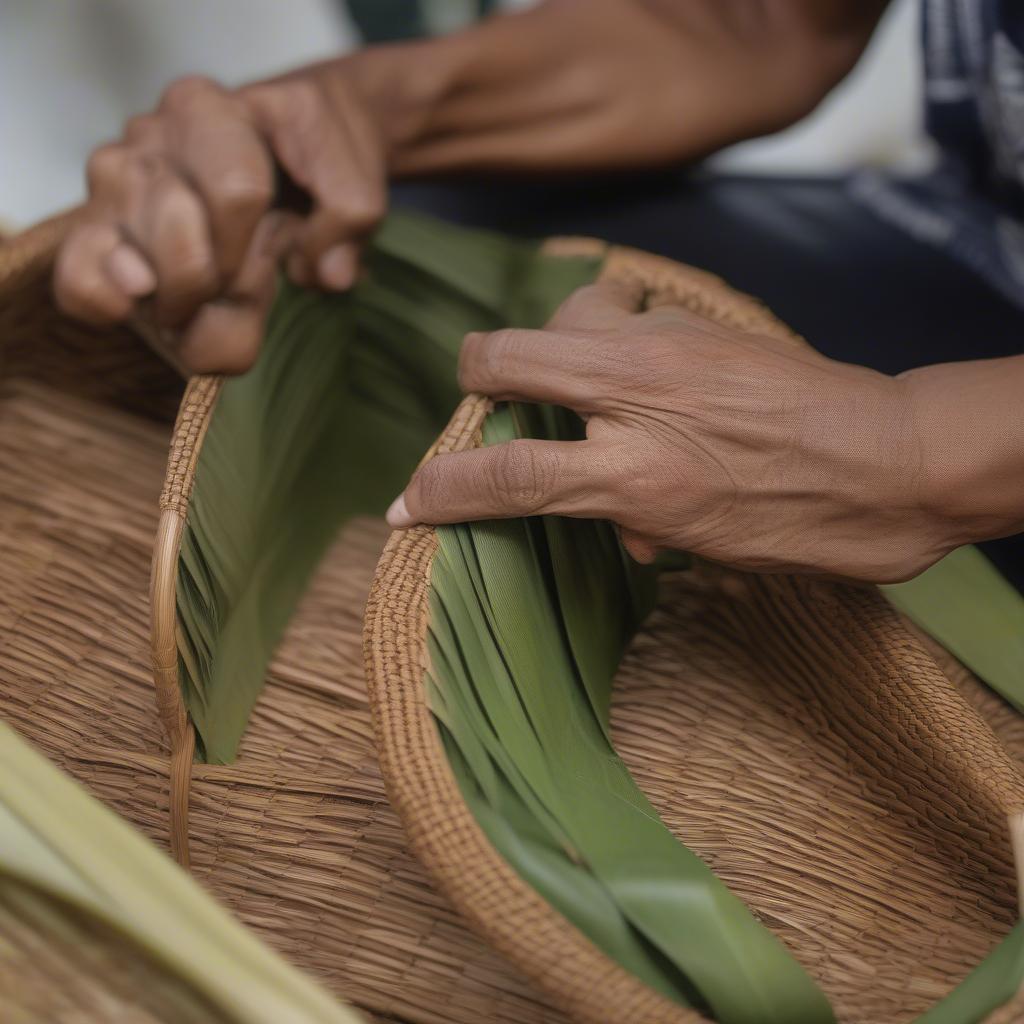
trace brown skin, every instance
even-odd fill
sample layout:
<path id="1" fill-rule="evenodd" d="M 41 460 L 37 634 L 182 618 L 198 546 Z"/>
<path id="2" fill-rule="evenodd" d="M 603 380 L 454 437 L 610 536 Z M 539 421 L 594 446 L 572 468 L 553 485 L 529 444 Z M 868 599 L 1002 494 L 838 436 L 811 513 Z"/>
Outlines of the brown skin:
<path id="1" fill-rule="evenodd" d="M 962 543 L 1024 530 L 1024 426 L 1013 412 L 1024 384 L 1024 360 L 1016 358 L 936 366 L 893 377 L 828 359 L 807 348 L 726 327 L 673 305 L 636 312 L 641 296 L 618 284 L 604 283 L 581 289 L 568 299 L 543 331 L 510 330 L 468 336 L 462 350 L 459 379 L 465 389 L 498 399 L 549 402 L 573 409 L 587 420 L 585 442 L 523 441 L 436 457 L 421 467 L 387 516 L 395 527 L 545 513 L 610 519 L 620 525 L 622 541 L 637 561 L 651 561 L 658 549 L 682 549 L 748 570 L 822 573 L 873 582 L 896 582 L 912 577 Z M 972 419 L 949 416 L 950 408 L 972 409 Z"/>
<path id="2" fill-rule="evenodd" d="M 625 166 L 640 167 L 701 156 L 727 143 L 785 126 L 809 111 L 856 61 L 878 14 L 878 4 L 813 0 L 689 0 L 550 0 L 526 13 L 493 19 L 464 33 L 441 39 L 372 49 L 235 91 L 196 76 L 172 84 L 155 112 L 130 120 L 121 141 L 98 149 L 90 159 L 88 216 L 65 243 L 56 268 L 55 295 L 66 312 L 96 323 L 111 323 L 139 313 L 177 330 L 179 362 L 192 371 L 242 372 L 255 359 L 279 261 L 297 282 L 344 290 L 355 278 L 359 243 L 385 211 L 385 178 L 434 172 L 496 169 L 564 173 Z M 275 163 L 310 195 L 314 208 L 307 218 L 275 210 Z M 859 15 L 848 24 L 834 13 L 857 9 Z"/>
<path id="3" fill-rule="evenodd" d="M 98 150 L 90 161 L 88 213 L 61 250 L 55 277 L 55 295 L 66 312 L 106 324 L 141 315 L 171 329 L 182 365 L 195 372 L 243 372 L 255 360 L 278 265 L 298 282 L 344 291 L 356 277 L 360 244 L 385 211 L 386 177 L 473 170 L 566 173 L 664 164 L 699 158 L 730 143 L 782 128 L 808 113 L 856 63 L 885 4 L 884 0 L 551 0 L 523 13 L 496 18 L 451 38 L 376 48 L 234 91 L 197 77 L 173 84 L 155 112 L 130 121 L 121 141 Z M 661 547 L 679 547 L 751 569 L 834 573 L 872 581 L 906 579 L 963 542 L 1015 532 L 1024 526 L 1024 437 L 1011 412 L 1024 385 L 1022 359 L 929 368 L 894 379 L 718 326 L 675 307 L 634 313 L 635 297 L 604 285 L 573 296 L 545 332 L 508 331 L 467 338 L 460 370 L 463 386 L 495 396 L 560 402 L 588 417 L 588 441 L 575 444 L 528 442 L 437 458 L 421 469 L 388 515 L 394 526 L 546 511 L 606 517 L 619 523 L 629 551 L 646 561 Z M 277 167 L 310 196 L 312 210 L 304 215 L 276 208 Z"/>

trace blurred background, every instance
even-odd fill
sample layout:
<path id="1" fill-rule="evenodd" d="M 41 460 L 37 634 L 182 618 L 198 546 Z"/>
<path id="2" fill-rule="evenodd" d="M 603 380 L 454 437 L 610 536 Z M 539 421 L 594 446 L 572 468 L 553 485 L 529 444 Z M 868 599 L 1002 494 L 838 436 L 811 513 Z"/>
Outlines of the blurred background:
<path id="1" fill-rule="evenodd" d="M 449 32 L 474 17 L 481 8 L 525 6 L 522 0 L 426 0 L 415 19 L 401 0 L 239 0 L 0 0 L 0 226 L 20 227 L 78 201 L 84 193 L 83 165 L 92 147 L 115 136 L 127 115 L 152 107 L 170 79 L 199 71 L 228 83 L 239 83 L 346 50 L 382 33 Z M 916 0 L 895 0 L 870 48 L 853 75 L 807 120 L 784 133 L 738 146 L 718 156 L 715 162 L 731 169 L 771 173 L 828 173 L 866 164 L 916 168 L 930 159 L 920 125 L 921 83 Z"/>

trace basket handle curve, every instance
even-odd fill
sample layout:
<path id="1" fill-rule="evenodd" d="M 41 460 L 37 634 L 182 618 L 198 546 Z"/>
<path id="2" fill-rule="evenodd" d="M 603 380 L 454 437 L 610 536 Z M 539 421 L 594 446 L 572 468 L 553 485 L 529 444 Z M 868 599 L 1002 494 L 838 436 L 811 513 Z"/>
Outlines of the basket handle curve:
<path id="1" fill-rule="evenodd" d="M 179 670 L 176 603 L 179 553 L 202 444 L 224 379 L 215 375 L 193 377 L 186 388 L 171 440 L 164 486 L 160 499 L 160 519 L 153 553 L 150 592 L 152 660 L 157 708 L 171 748 L 169 775 L 170 793 L 170 840 L 173 857 L 184 867 L 189 866 L 189 797 L 192 763 L 195 751 L 195 730 L 185 707 L 180 685 Z"/>

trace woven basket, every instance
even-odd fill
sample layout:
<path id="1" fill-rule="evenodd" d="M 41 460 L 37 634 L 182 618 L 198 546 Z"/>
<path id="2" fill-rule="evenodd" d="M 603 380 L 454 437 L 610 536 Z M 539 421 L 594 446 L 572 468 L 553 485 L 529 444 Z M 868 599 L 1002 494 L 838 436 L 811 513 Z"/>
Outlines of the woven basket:
<path id="1" fill-rule="evenodd" d="M 667 824 L 772 928 L 824 989 L 844 1022 L 911 1021 L 962 979 L 1015 921 L 1015 874 L 1007 816 L 1024 808 L 1024 723 L 950 659 L 914 635 L 874 590 L 786 577 L 759 577 L 710 570 L 673 579 L 620 670 L 612 721 L 617 748 Z M 585 1021 L 698 1021 L 698 1016 L 662 999 L 607 959 L 531 890 L 491 848 L 461 799 L 424 698 L 426 599 L 436 535 L 425 527 L 394 534 L 384 547 L 366 609 L 364 651 L 371 698 L 366 708 L 355 664 L 362 601 L 384 528 L 367 520 L 352 524 L 328 558 L 293 627 L 302 645 L 284 644 L 235 766 L 191 766 L 192 822 L 187 820 L 192 738 L 177 686 L 173 620 L 177 551 L 202 435 L 216 405 L 217 378 L 191 381 L 172 438 L 153 561 L 153 648 L 161 717 L 171 740 L 174 851 L 184 859 L 191 836 L 193 870 L 293 960 L 320 973 L 356 1003 L 410 1020 L 556 1021 L 560 1010 Z M 106 799 L 155 836 L 165 832 L 167 766 L 144 694 L 140 557 L 151 535 L 163 430 L 110 407 L 133 405 L 131 385 L 100 391 L 50 364 L 85 358 L 100 341 L 156 396 L 168 375 L 130 336 L 87 333 L 54 318 L 40 288 L 59 225 L 20 239 L 0 259 L 0 307 L 21 310 L 1 337 L 0 352 L 59 337 L 19 372 L 88 396 L 78 403 L 37 384 L 5 388 L 0 494 L 18 493 L 26 515 L 0 537 L 17 577 L 1 591 L 0 695 L 5 715 Z M 793 337 L 763 309 L 705 274 L 633 251 L 610 249 L 602 274 L 642 279 L 649 291 L 726 322 Z M 541 991 L 479 946 L 435 895 L 405 851 L 374 764 L 370 712 L 386 788 L 412 849 L 452 905 Z M 452 451 L 478 444 L 487 401 L 469 397 L 433 451 Z M 990 1022 L 1024 1019 L 1020 998 L 991 1016 Z M 552 243 L 569 255 L 595 243 Z"/>
<path id="2" fill-rule="evenodd" d="M 132 332 L 91 330 L 61 318 L 52 305 L 49 282 L 55 248 L 67 221 L 41 225 L 0 248 L 0 699 L 0 715 L 99 798 L 167 849 L 169 747 L 155 707 L 148 594 L 166 465 L 183 384 Z M 196 878 L 275 949 L 381 1024 L 565 1024 L 566 1018 L 522 974 L 478 938 L 436 891 L 405 842 L 400 823 L 389 806 L 375 751 L 361 649 L 365 599 L 388 529 L 379 519 L 352 521 L 326 556 L 269 670 L 266 688 L 233 765 L 193 765 L 191 784 L 191 869 Z M 76 966 L 40 959 L 20 977 L 48 1008 L 47 989 L 60 990 Z M 102 1008 L 68 999 L 73 1011 L 15 1018 L 37 1024 L 110 1024 Z M 0 1020 L 6 1024 L 10 1002 L 0 970 Z M 0 963 L 8 937 L 0 933 Z"/>
<path id="3" fill-rule="evenodd" d="M 910 1021 L 950 990 L 1017 918 L 1011 832 L 1018 832 L 1024 792 L 1019 766 L 1024 730 L 1014 714 L 940 649 L 928 650 L 876 590 L 789 576 L 762 576 L 707 569 L 702 578 L 668 584 L 658 610 L 621 668 L 611 717 L 617 748 L 667 824 L 779 935 L 829 996 L 841 1021 Z M 477 929 L 578 1020 L 696 1022 L 704 1018 L 663 999 L 610 961 L 549 906 L 495 853 L 460 796 L 425 697 L 428 588 L 437 535 L 428 527 L 394 533 L 383 552 L 367 607 L 365 653 L 379 754 L 389 793 L 414 850 L 440 887 Z M 604 260 L 602 277 L 640 280 L 659 301 L 671 300 L 723 323 L 803 343 L 761 307 L 707 274 L 638 252 L 612 248 Z M 433 451 L 450 452 L 478 446 L 489 402 L 470 395 Z M 1019 996 L 989 1020 L 1024 1020 L 1024 998 Z"/>

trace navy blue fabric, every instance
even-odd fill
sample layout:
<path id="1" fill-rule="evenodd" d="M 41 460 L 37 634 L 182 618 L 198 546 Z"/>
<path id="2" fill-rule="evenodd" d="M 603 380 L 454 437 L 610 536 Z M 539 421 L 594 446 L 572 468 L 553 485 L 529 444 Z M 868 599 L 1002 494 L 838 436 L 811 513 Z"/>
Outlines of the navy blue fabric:
<path id="1" fill-rule="evenodd" d="M 1018 0 L 924 0 L 922 19 L 925 75 L 926 127 L 940 147 L 940 161 L 933 173 L 910 180 L 899 180 L 873 170 L 854 177 L 852 193 L 877 213 L 921 241 L 941 248 L 989 281 L 1012 301 L 1024 307 L 1024 5 Z"/>

